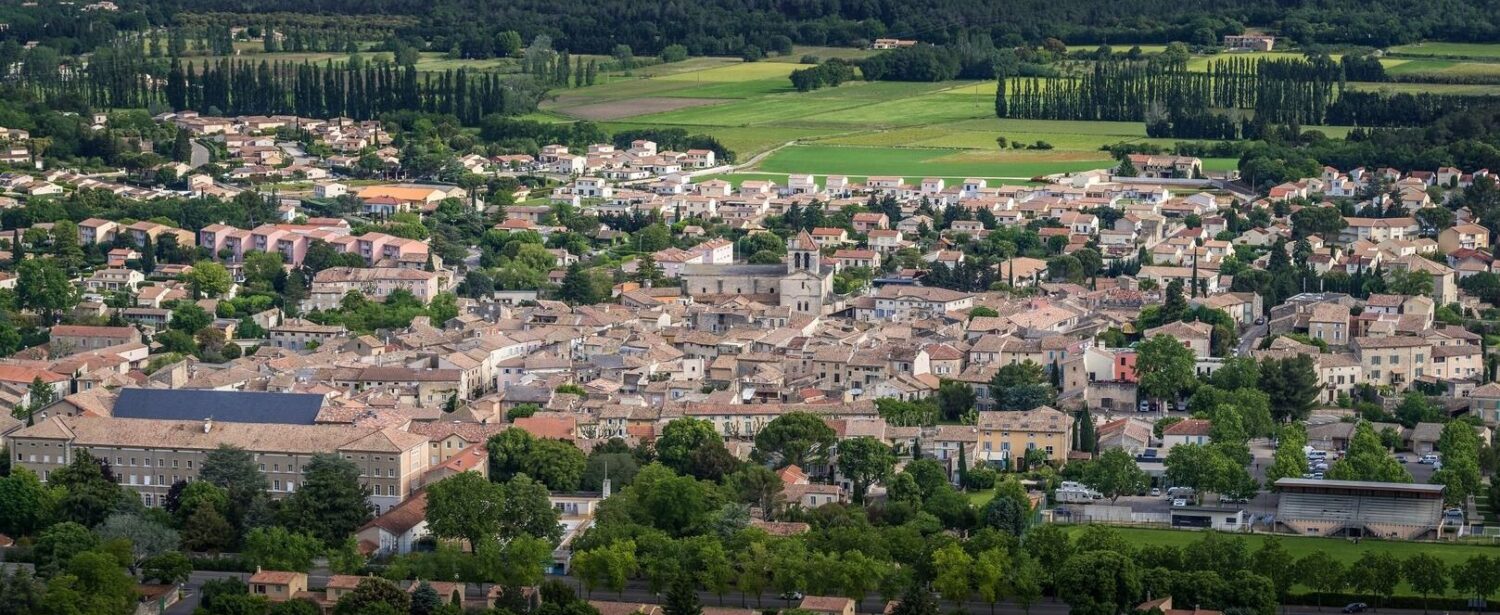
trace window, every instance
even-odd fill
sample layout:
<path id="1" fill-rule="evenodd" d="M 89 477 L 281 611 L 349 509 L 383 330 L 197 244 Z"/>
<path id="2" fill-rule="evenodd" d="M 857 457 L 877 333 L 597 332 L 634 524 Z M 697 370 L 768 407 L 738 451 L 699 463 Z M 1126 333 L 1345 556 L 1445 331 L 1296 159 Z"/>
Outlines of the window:
<path id="1" fill-rule="evenodd" d="M 1371 363 L 1373 366 L 1377 366 L 1381 365 L 1381 356 L 1371 356 Z"/>

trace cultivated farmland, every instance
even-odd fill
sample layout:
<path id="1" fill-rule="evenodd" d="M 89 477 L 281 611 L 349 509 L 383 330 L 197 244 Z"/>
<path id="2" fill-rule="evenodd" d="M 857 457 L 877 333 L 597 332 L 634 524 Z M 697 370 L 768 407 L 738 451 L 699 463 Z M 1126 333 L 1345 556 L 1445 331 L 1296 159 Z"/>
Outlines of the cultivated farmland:
<path id="1" fill-rule="evenodd" d="M 810 92 L 795 92 L 788 78 L 803 55 L 857 59 L 870 53 L 861 49 L 801 48 L 792 54 L 750 64 L 727 58 L 698 58 L 602 76 L 598 85 L 561 91 L 542 107 L 550 118 L 602 120 L 609 130 L 670 126 L 715 136 L 745 159 L 793 143 L 743 171 L 774 178 L 794 171 L 824 174 L 956 177 L 975 176 L 1023 180 L 1039 175 L 1096 168 L 1109 164 L 1110 156 L 1101 148 L 1117 143 L 1142 143 L 1168 147 L 1180 140 L 1147 138 L 1144 123 L 998 119 L 993 114 L 995 84 L 992 80 L 921 83 L 855 81 Z M 1393 75 L 1411 79 L 1500 75 L 1500 65 L 1483 58 L 1500 59 L 1500 46 L 1428 46 L 1422 47 L 1435 57 L 1387 57 L 1381 61 Z M 1463 94 L 1495 93 L 1496 86 L 1453 83 L 1355 83 L 1347 84 L 1353 90 Z M 1197 55 L 1188 64 L 1189 70 L 1205 70 L 1214 62 L 1232 58 L 1301 58 L 1301 51 L 1280 51 L 1274 53 Z M 1346 135 L 1348 127 L 1304 126 L 1336 138 Z M 1210 170 L 1233 169 L 1234 160 L 1204 161 Z M 1450 59 L 1457 51 L 1475 60 Z"/>

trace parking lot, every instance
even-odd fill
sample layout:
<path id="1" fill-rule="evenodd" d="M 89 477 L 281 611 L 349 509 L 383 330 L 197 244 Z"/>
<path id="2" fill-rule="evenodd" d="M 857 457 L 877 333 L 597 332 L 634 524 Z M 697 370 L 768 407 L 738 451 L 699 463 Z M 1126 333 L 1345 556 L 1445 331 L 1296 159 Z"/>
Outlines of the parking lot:
<path id="1" fill-rule="evenodd" d="M 1262 490 L 1247 503 L 1240 504 L 1247 512 L 1258 517 L 1273 515 L 1276 511 L 1279 497 L 1265 485 L 1265 470 L 1271 466 L 1274 450 L 1266 439 L 1252 440 L 1250 448 L 1253 460 L 1249 469 L 1253 478 L 1262 483 Z M 1161 476 L 1154 485 L 1162 491 L 1158 496 L 1146 495 L 1124 496 L 1112 503 L 1117 506 L 1129 506 L 1135 513 L 1167 513 L 1171 510 L 1172 498 L 1166 495 L 1165 478 Z M 1436 469 L 1435 465 L 1419 463 L 1420 455 L 1401 453 L 1396 455 L 1405 459 L 1403 466 L 1411 474 L 1414 483 L 1427 483 Z M 1060 504 L 1054 507 L 1068 509 L 1075 516 L 1082 514 L 1082 504 Z M 1207 506 L 1218 506 L 1217 495 L 1206 494 L 1201 504 Z M 1331 467 L 1337 458 L 1337 452 L 1330 452 L 1326 462 Z M 1112 504 L 1107 500 L 1100 500 L 1096 504 Z"/>

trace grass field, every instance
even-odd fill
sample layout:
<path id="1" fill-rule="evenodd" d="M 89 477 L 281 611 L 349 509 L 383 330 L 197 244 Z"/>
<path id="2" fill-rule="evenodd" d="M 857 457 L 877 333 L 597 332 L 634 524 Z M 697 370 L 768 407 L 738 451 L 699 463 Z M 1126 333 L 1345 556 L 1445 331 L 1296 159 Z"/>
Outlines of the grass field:
<path id="1" fill-rule="evenodd" d="M 563 90 L 542 106 L 547 118 L 597 120 L 611 130 L 648 127 L 677 127 L 718 137 L 745 160 L 776 147 L 793 144 L 744 171 L 771 178 L 798 171 L 817 174 L 930 176 L 960 178 L 972 176 L 1022 181 L 1033 176 L 1098 168 L 1109 163 L 1104 146 L 1124 142 L 1170 146 L 1179 140 L 1147 138 L 1144 123 L 998 119 L 993 116 L 994 81 L 961 81 L 938 83 L 855 82 L 805 93 L 794 92 L 787 77 L 805 56 L 855 58 L 869 56 L 869 50 L 800 47 L 791 54 L 750 64 L 730 58 L 699 58 L 636 70 L 632 75 L 606 74 L 596 86 Z M 1500 74 L 1500 64 L 1431 58 L 1400 57 L 1381 60 L 1396 74 Z M 1497 90 L 1489 86 L 1405 83 L 1355 83 L 1356 89 L 1402 92 L 1484 93 Z M 1300 58 L 1301 51 L 1193 57 L 1189 69 L 1204 70 L 1213 62 L 1233 58 Z M 1052 149 L 1000 149 L 997 138 L 1029 145 L 1045 141 Z M 1348 127 L 1310 127 L 1336 138 L 1346 135 Z M 1204 161 L 1209 170 L 1232 169 L 1234 160 Z"/>
<path id="2" fill-rule="evenodd" d="M 1487 545 L 1370 540 L 1363 540 L 1357 544 L 1345 539 L 1293 536 L 1279 536 L 1281 543 L 1289 553 L 1298 558 L 1320 550 L 1346 565 L 1354 563 L 1364 552 L 1386 552 L 1403 559 L 1418 553 L 1430 554 L 1440 559 L 1451 568 L 1476 555 L 1500 556 L 1500 547 Z M 1131 544 L 1157 544 L 1181 547 L 1200 541 L 1204 535 L 1202 531 L 1129 528 L 1113 528 Z M 1266 539 L 1266 535 L 1250 534 L 1243 536 L 1252 552 L 1260 547 Z M 1397 595 L 1417 595 L 1403 582 L 1397 589 Z M 1067 529 L 1074 536 L 1083 531 L 1083 526 L 1072 526 Z M 1458 597 L 1459 593 L 1450 591 L 1449 596 Z"/>
<path id="3" fill-rule="evenodd" d="M 1112 162 L 1102 153 L 1067 151 L 1023 152 L 950 149 L 882 148 L 815 145 L 798 145 L 785 148 L 773 154 L 760 163 L 755 169 L 766 172 L 859 175 L 889 175 L 911 177 L 943 176 L 1027 179 L 1051 173 L 1088 170 L 1108 166 Z"/>
<path id="4" fill-rule="evenodd" d="M 766 62 L 789 63 L 800 63 L 801 58 L 805 56 L 812 56 L 824 60 L 835 58 L 847 60 L 856 60 L 865 58 L 875 54 L 874 50 L 843 47 L 796 46 L 791 54 L 767 58 Z"/>
<path id="5" fill-rule="evenodd" d="M 1386 82 L 1349 82 L 1349 87 L 1353 90 L 1362 90 L 1398 93 L 1473 94 L 1500 94 L 1500 86 L 1494 85 L 1470 84 L 1444 84 L 1405 82 L 1396 83 Z"/>
<path id="6" fill-rule="evenodd" d="M 1416 44 L 1392 47 L 1389 51 L 1394 54 L 1420 56 L 1455 57 L 1500 60 L 1500 44 L 1469 43 L 1428 42 Z"/>

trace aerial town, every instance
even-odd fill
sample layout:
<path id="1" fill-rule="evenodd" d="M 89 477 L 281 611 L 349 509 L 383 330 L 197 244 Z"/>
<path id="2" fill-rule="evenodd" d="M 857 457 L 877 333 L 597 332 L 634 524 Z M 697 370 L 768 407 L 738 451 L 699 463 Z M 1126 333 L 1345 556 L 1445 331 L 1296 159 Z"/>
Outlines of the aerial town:
<path id="1" fill-rule="evenodd" d="M 875 18 L 846 7 L 818 17 L 715 0 L 676 12 L 612 0 L 560 14 L 529 0 L 454 21 L 459 2 L 438 0 L 431 15 L 388 2 L 307 7 L 271 0 L 262 16 L 219 0 L 185 0 L 176 16 L 145 0 L 85 4 L 41 0 L 0 7 L 0 531 L 0 615 L 855 615 L 1024 614 L 1271 615 L 1319 610 L 1480 611 L 1500 590 L 1500 258 L 1500 69 L 1500 17 L 1473 12 L 1468 39 L 1419 19 L 1405 38 L 1375 40 L 1352 5 L 1258 11 L 1222 6 L 1193 22 L 1146 2 L 1129 49 L 1104 45 L 1124 15 L 1051 27 L 1082 0 L 1022 10 L 1015 23 L 979 29 L 968 4 L 921 0 L 915 6 L 964 14 L 959 35 L 941 35 L 903 8 Z M 635 28 L 668 15 L 681 23 L 650 37 Z M 761 27 L 709 23 L 736 11 Z"/>

